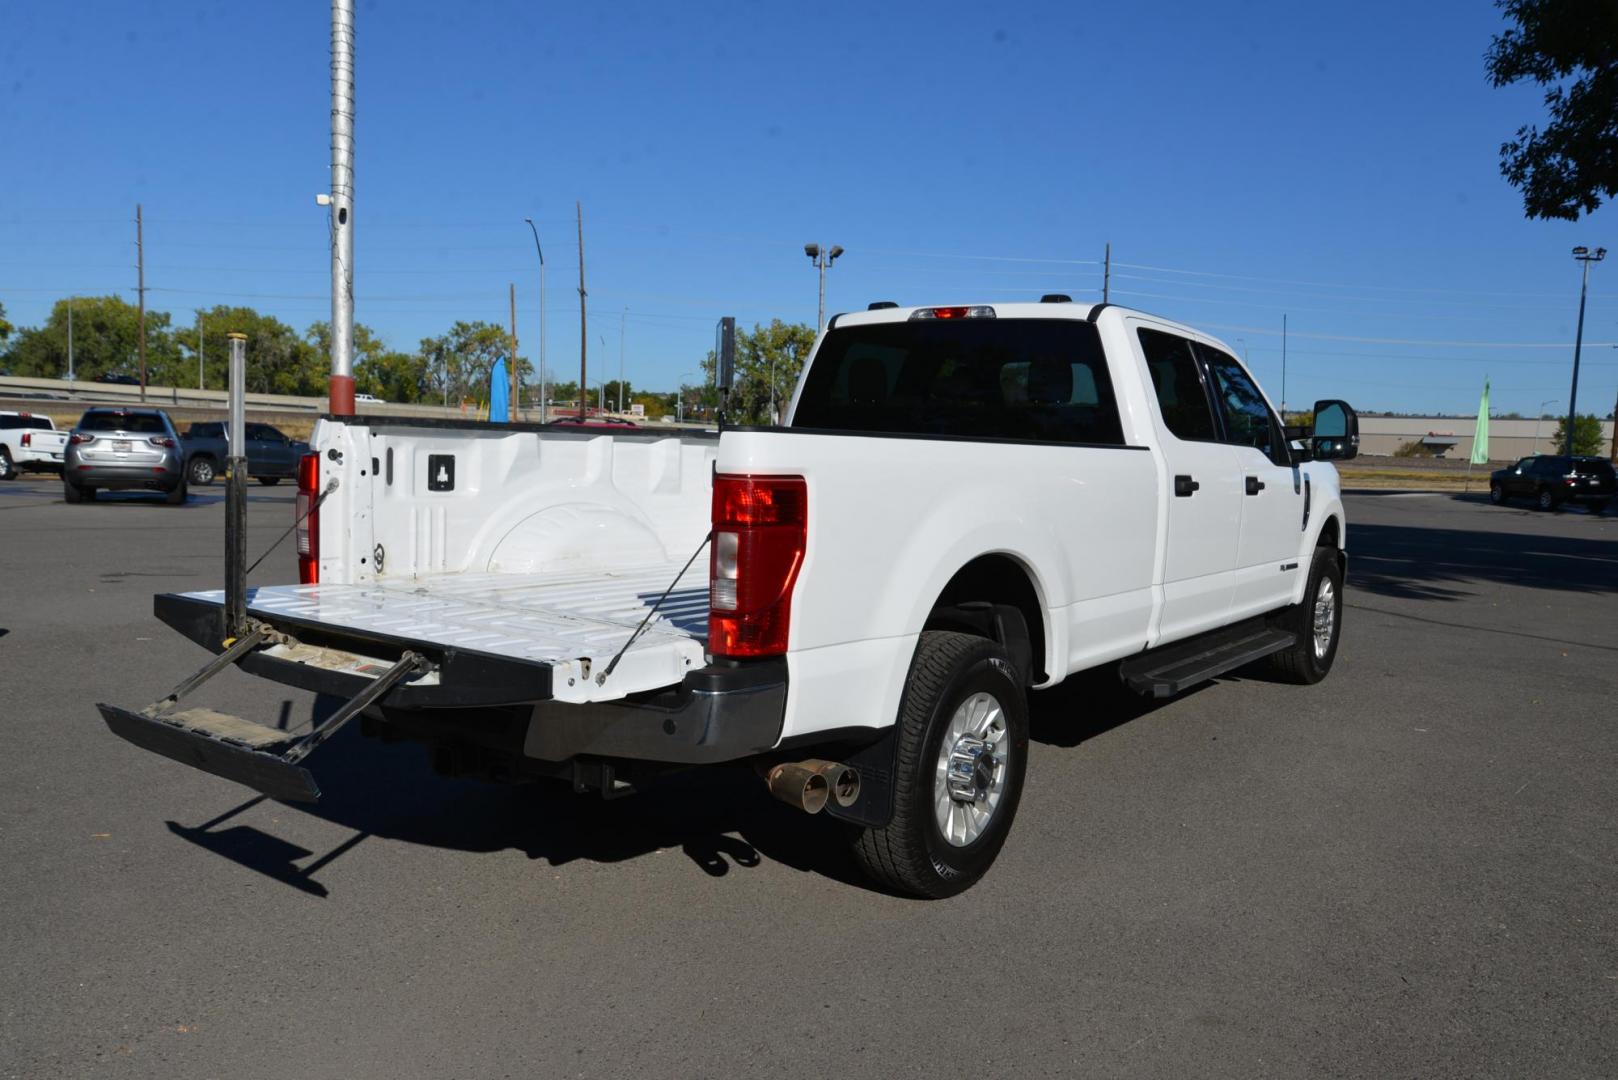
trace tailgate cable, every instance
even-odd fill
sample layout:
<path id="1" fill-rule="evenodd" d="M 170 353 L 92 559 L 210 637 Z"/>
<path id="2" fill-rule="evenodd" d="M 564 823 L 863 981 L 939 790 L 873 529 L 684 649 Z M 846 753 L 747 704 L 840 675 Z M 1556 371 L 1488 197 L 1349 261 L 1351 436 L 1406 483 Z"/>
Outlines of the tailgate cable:
<path id="1" fill-rule="evenodd" d="M 318 509 L 332 492 L 339 486 L 337 478 L 333 477 L 327 487 L 304 513 L 298 516 L 292 525 L 263 552 L 247 569 L 243 574 L 244 580 L 266 558 Z"/>
<path id="2" fill-rule="evenodd" d="M 598 674 L 596 679 L 597 685 L 603 685 L 627 651 L 644 631 L 651 620 L 712 538 L 713 534 L 711 530 L 702 540 L 687 562 L 668 587 L 652 606 L 645 617 L 619 651 L 613 657 L 603 671 Z"/>

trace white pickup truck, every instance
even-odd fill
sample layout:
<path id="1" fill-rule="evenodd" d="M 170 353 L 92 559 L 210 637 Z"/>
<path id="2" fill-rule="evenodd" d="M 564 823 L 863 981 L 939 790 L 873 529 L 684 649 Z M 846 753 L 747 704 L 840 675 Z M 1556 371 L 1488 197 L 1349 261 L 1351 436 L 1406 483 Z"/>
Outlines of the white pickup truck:
<path id="1" fill-rule="evenodd" d="M 61 471 L 69 432 L 57 430 L 51 418 L 26 412 L 0 411 L 0 480 L 15 479 L 22 471 Z"/>
<path id="2" fill-rule="evenodd" d="M 1009 832 L 1025 777 L 1029 691 L 1055 686 L 1073 673 L 1111 664 L 1136 691 L 1161 696 L 1261 659 L 1282 679 L 1311 684 L 1329 672 L 1339 640 L 1346 530 L 1334 460 L 1355 455 L 1358 418 L 1342 401 L 1317 403 L 1312 433 L 1291 439 L 1255 381 L 1223 344 L 1192 329 L 1135 310 L 1052 302 L 869 310 L 833 318 L 811 354 L 781 426 L 688 434 L 349 417 L 320 420 L 300 473 L 299 584 L 251 589 L 234 615 L 224 592 L 158 596 L 158 617 L 218 654 L 211 665 L 145 711 L 100 706 L 112 730 L 142 746 L 292 800 L 319 797 L 301 758 L 355 715 L 368 735 L 422 741 L 441 771 L 513 781 L 548 776 L 614 795 L 672 767 L 746 760 L 784 801 L 855 824 L 857 858 L 888 886 L 925 897 L 956 894 L 987 871 Z M 176 701 L 228 663 L 278 681 L 352 698 L 322 728 L 300 737 Z"/>

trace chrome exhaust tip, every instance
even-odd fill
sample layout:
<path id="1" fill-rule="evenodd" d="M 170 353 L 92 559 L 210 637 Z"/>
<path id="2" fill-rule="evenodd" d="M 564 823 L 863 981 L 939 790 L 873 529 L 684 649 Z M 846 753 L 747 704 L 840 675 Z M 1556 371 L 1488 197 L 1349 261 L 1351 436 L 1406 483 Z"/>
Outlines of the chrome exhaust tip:
<path id="1" fill-rule="evenodd" d="M 830 785 L 826 776 L 809 768 L 803 763 L 786 763 L 772 767 L 767 773 L 766 782 L 771 794 L 790 805 L 810 814 L 816 814 L 824 808 L 830 793 Z"/>
<path id="2" fill-rule="evenodd" d="M 858 771 L 842 763 L 813 759 L 800 764 L 826 779 L 829 797 L 839 807 L 845 808 L 851 806 L 858 799 L 861 785 Z"/>

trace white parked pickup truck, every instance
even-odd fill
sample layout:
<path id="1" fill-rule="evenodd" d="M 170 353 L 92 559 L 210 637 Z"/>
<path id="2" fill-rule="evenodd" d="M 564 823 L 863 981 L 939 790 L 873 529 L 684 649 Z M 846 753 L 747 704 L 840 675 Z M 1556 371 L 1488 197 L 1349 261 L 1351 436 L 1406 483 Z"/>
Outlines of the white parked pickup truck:
<path id="1" fill-rule="evenodd" d="M 749 761 L 783 801 L 854 823 L 859 861 L 889 887 L 932 898 L 960 892 L 986 872 L 1008 835 L 1025 778 L 1029 693 L 1106 664 L 1140 693 L 1161 696 L 1261 660 L 1283 680 L 1310 684 L 1327 675 L 1339 642 L 1346 530 L 1334 459 L 1355 455 L 1358 418 L 1344 402 L 1318 402 L 1312 432 L 1291 438 L 1257 384 L 1225 345 L 1193 329 L 1136 311 L 1059 301 L 908 309 L 886 304 L 832 319 L 809 359 L 781 426 L 686 434 L 352 417 L 320 420 L 300 473 L 299 584 L 253 588 L 235 612 L 225 592 L 158 596 L 158 617 L 219 655 L 172 695 L 140 712 L 100 706 L 112 730 L 138 744 L 290 800 L 319 797 L 301 758 L 355 715 L 368 735 L 422 741 L 441 771 L 509 781 L 551 776 L 611 795 L 632 789 L 670 766 Z M 230 662 L 277 681 L 351 698 L 322 728 L 300 737 L 204 709 L 179 710 L 178 697 Z"/>
<path id="2" fill-rule="evenodd" d="M 0 411 L 0 480 L 14 479 L 23 471 L 42 471 L 61 472 L 69 432 L 57 430 L 49 417 L 24 412 Z"/>

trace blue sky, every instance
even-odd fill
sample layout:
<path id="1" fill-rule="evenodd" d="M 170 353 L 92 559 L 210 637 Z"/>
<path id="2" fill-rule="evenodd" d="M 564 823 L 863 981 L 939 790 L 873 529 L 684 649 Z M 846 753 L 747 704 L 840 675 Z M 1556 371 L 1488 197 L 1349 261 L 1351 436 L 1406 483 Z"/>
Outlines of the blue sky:
<path id="1" fill-rule="evenodd" d="M 524 216 L 537 219 L 546 248 L 549 364 L 576 377 L 579 332 L 572 204 L 584 202 L 591 372 L 617 376 L 621 325 L 625 373 L 637 386 L 671 388 L 710 348 L 716 318 L 815 320 L 816 278 L 801 245 L 812 240 L 848 249 L 826 277 L 829 313 L 887 298 L 906 303 L 1033 298 L 1048 290 L 1099 299 L 1103 244 L 1113 244 L 1115 300 L 1196 324 L 1245 349 L 1262 381 L 1279 397 L 1281 315 L 1289 316 L 1288 404 L 1339 395 L 1370 409 L 1472 411 L 1487 373 L 1497 411 L 1566 408 L 1578 288 L 1573 244 L 1617 246 L 1610 207 L 1578 223 L 1530 222 L 1498 172 L 1497 145 L 1542 112 L 1535 88 L 1490 89 L 1481 58 L 1502 20 L 1488 2 L 1140 4 L 452 4 L 361 0 L 357 31 L 356 316 L 402 349 L 462 318 L 505 321 L 508 282 L 516 282 L 524 354 L 538 353 L 538 268 Z M 37 324 L 58 295 L 133 291 L 133 207 L 144 203 L 150 303 L 188 324 L 195 307 L 248 303 L 301 328 L 329 314 L 325 216 L 313 198 L 329 184 L 329 7 L 323 3 L 13 2 L 0 47 L 0 301 L 18 325 Z M 1594 271 L 1579 402 L 1605 415 L 1618 388 L 1618 257 Z"/>

